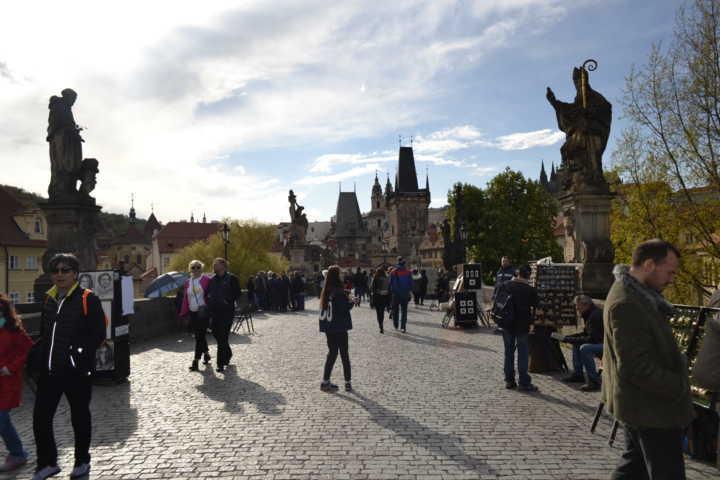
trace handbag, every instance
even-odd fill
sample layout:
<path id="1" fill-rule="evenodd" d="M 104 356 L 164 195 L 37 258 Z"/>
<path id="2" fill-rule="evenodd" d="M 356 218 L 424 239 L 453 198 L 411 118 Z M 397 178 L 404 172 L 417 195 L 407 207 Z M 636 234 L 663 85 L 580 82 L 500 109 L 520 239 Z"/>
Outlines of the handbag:
<path id="1" fill-rule="evenodd" d="M 206 320 L 210 318 L 210 312 L 207 305 L 199 305 L 197 312 L 197 317 L 201 320 Z M 198 304 L 200 303 L 198 297 L 196 293 L 193 279 L 191 278 L 190 280 L 193 294 Z"/>
<path id="2" fill-rule="evenodd" d="M 696 358 L 692 374 L 694 382 L 699 386 L 714 392 L 720 391 L 720 319 L 716 318 L 707 318 L 705 325 L 705 332 L 700 350 Z"/>

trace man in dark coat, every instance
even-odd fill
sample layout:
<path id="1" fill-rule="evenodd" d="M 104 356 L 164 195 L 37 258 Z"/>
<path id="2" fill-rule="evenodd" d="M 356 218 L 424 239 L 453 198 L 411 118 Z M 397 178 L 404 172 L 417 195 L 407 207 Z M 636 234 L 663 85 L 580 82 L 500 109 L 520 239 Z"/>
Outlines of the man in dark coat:
<path id="1" fill-rule="evenodd" d="M 660 293 L 673 282 L 680 263 L 680 252 L 668 242 L 656 239 L 644 242 L 637 246 L 632 255 L 632 265 L 629 270 L 616 269 L 616 280 L 608 293 L 604 307 L 604 336 L 602 396 L 607 411 L 622 424 L 625 430 L 625 451 L 611 479 L 615 480 L 632 479 L 685 479 L 683 448 L 683 435 L 694 416 L 686 358 L 679 350 L 668 319 L 674 312 L 674 308 Z"/>
<path id="2" fill-rule="evenodd" d="M 210 281 L 208 288 L 208 304 L 212 319 L 212 330 L 217 342 L 217 368 L 219 372 L 224 372 L 225 367 L 229 364 L 232 354 L 229 342 L 229 336 L 235 311 L 235 305 L 240 296 L 241 291 L 237 277 L 227 271 L 227 261 L 222 258 L 216 258 L 213 263 L 215 275 Z"/>
<path id="3" fill-rule="evenodd" d="M 90 409 L 92 374 L 95 370 L 96 350 L 106 338 L 106 321 L 100 299 L 90 291 L 80 287 L 77 280 L 80 265 L 77 258 L 70 254 L 57 254 L 50 260 L 48 269 L 54 286 L 47 292 L 41 317 L 40 336 L 34 360 L 29 360 L 29 367 L 39 374 L 33 414 L 33 425 L 37 455 L 37 469 L 33 479 L 42 480 L 61 472 L 57 462 L 57 448 L 53 432 L 53 419 L 62 396 L 66 395 L 70 408 L 75 441 L 75 465 L 70 478 L 86 477 L 90 470 L 91 418 Z"/>
<path id="4" fill-rule="evenodd" d="M 518 275 L 510 281 L 503 284 L 501 288 L 506 290 L 511 297 L 513 317 L 511 321 L 503 327 L 504 353 L 504 368 L 506 388 L 510 389 L 517 388 L 522 391 L 533 392 L 539 389 L 531 383 L 531 378 L 528 373 L 529 355 L 529 329 L 533 322 L 533 310 L 538 304 L 538 297 L 537 290 L 529 284 L 529 280 L 531 272 L 529 265 L 523 265 L 518 270 Z M 515 352 L 517 348 L 517 364 L 519 375 L 519 386 L 515 379 Z"/>
<path id="5" fill-rule="evenodd" d="M 575 298 L 576 311 L 582 316 L 584 323 L 584 331 L 576 334 L 556 337 L 561 341 L 571 344 L 573 349 L 573 373 L 562 380 L 569 383 L 576 382 L 585 382 L 581 390 L 589 392 L 600 390 L 600 377 L 597 372 L 595 364 L 595 357 L 601 357 L 603 350 L 603 338 L 604 334 L 603 321 L 603 311 L 595 305 L 590 297 L 586 295 L 580 295 Z M 587 376 L 587 380 L 583 374 L 583 368 Z"/>

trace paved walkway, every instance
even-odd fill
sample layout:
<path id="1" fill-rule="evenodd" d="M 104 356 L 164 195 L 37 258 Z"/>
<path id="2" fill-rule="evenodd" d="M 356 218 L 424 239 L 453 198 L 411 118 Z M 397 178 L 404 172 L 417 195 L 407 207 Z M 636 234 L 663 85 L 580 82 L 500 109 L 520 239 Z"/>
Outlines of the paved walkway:
<path id="1" fill-rule="evenodd" d="M 541 394 L 526 394 L 502 388 L 502 338 L 484 330 L 465 331 L 440 328 L 440 313 L 411 308 L 407 334 L 396 333 L 388 322 L 385 335 L 379 335 L 373 312 L 365 305 L 352 311 L 355 328 L 349 336 L 355 393 L 321 393 L 319 385 L 326 346 L 317 329 L 317 301 L 303 314 L 274 314 L 255 317 L 256 335 L 233 335 L 234 364 L 224 375 L 209 369 L 188 373 L 194 343 L 188 335 L 170 335 L 151 344 L 134 345 L 130 384 L 95 388 L 93 402 L 94 423 L 92 479 L 239 479 L 243 478 L 412 479 L 607 479 L 619 456 L 622 434 L 612 448 L 605 445 L 611 422 L 604 417 L 593 436 L 588 431 L 599 393 L 585 394 L 551 376 L 534 375 Z M 56 435 L 62 448 L 60 463 L 65 476 L 72 467 L 72 437 L 67 406 L 63 401 L 56 420 Z M 26 393 L 26 405 L 13 412 L 14 420 L 33 456 L 31 420 L 32 394 Z M 718 479 L 715 467 L 688 461 L 689 479 Z M 339 359 L 333 377 L 338 383 L 342 379 Z M 16 478 L 29 478 L 32 467 L 27 467 Z"/>

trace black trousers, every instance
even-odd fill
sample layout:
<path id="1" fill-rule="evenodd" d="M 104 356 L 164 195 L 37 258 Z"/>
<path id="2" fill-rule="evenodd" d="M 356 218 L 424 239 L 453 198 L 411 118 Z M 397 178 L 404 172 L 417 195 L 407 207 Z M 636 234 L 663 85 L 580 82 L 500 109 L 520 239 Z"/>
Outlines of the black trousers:
<path id="1" fill-rule="evenodd" d="M 378 325 L 381 330 L 383 330 L 384 316 L 385 310 L 389 302 L 389 296 L 375 295 L 373 297 L 373 305 L 376 311 Z"/>
<path id="2" fill-rule="evenodd" d="M 38 381 L 33 414 L 33 426 L 37 455 L 37 467 L 42 468 L 48 466 L 57 465 L 57 447 L 54 436 L 53 419 L 62 395 L 66 395 L 71 411 L 71 421 L 74 432 L 75 442 L 75 464 L 90 463 L 89 451 L 91 439 L 91 416 L 89 406 L 91 398 L 91 377 L 72 373 L 60 375 L 52 375 L 42 374 Z"/>
<path id="3" fill-rule="evenodd" d="M 624 426 L 625 436 L 625 448 L 620 461 L 610 480 L 686 480 L 682 443 L 683 430 L 679 428 L 673 429 L 639 428 Z"/>
<path id="4" fill-rule="evenodd" d="M 398 321 L 400 324 L 400 328 L 405 330 L 407 321 L 407 312 L 409 299 L 403 299 L 393 296 L 392 305 L 392 318 L 394 326 L 397 330 L 398 326 Z"/>
<path id="5" fill-rule="evenodd" d="M 347 331 L 343 332 L 331 333 L 326 333 L 328 349 L 328 352 L 324 368 L 323 381 L 329 381 L 330 379 L 331 373 L 339 352 L 342 360 L 344 376 L 346 382 L 351 382 L 351 366 L 349 356 L 348 335 Z"/>
<path id="6" fill-rule="evenodd" d="M 228 365 L 232 355 L 232 351 L 229 344 L 229 336 L 233 320 L 233 312 L 221 312 L 213 314 L 212 331 L 217 343 L 217 355 L 216 355 L 218 367 Z"/>
<path id="7" fill-rule="evenodd" d="M 206 336 L 209 323 L 209 319 L 200 319 L 197 313 L 190 311 L 190 324 L 195 340 L 195 346 L 194 359 L 198 360 L 202 357 L 203 353 L 208 352 L 209 348 L 207 342 Z"/>

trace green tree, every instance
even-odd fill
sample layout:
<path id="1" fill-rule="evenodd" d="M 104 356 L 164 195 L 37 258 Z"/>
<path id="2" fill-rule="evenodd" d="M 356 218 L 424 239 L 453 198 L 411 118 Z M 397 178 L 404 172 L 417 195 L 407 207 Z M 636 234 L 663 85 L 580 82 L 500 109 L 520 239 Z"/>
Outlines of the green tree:
<path id="1" fill-rule="evenodd" d="M 283 271 L 288 268 L 288 261 L 270 252 L 271 247 L 276 233 L 273 225 L 261 223 L 254 221 L 228 221 L 230 232 L 230 241 L 228 248 L 229 271 L 238 276 L 243 287 L 249 276 L 253 275 L 262 270 Z M 171 263 L 171 269 L 182 271 L 187 271 L 187 266 L 191 260 L 196 259 L 206 264 L 206 270 L 211 272 L 211 265 L 215 258 L 224 256 L 224 243 L 221 232 L 213 235 L 206 240 L 196 242 L 179 251 Z"/>
<path id="2" fill-rule="evenodd" d="M 553 235 L 554 218 L 557 211 L 557 204 L 538 182 L 527 179 L 519 172 L 507 168 L 489 182 L 485 190 L 469 184 L 460 185 L 465 213 L 468 253 L 468 257 L 482 263 L 485 283 L 493 283 L 494 273 L 499 267 L 501 257 L 508 255 L 516 265 L 551 255 L 556 260 L 561 260 L 562 252 Z M 456 221 L 456 206 L 455 189 L 447 195 L 450 206 L 449 216 L 452 224 Z"/>
<path id="3" fill-rule="evenodd" d="M 614 168 L 624 182 L 620 193 L 626 197 L 616 201 L 611 221 L 617 261 L 626 261 L 635 243 L 655 236 L 676 243 L 684 257 L 679 278 L 671 295 L 676 302 L 695 302 L 715 286 L 708 283 L 699 254 L 716 263 L 720 262 L 720 245 L 718 241 L 720 180 L 720 0 L 695 0 L 686 7 L 679 8 L 674 36 L 666 47 L 655 44 L 645 65 L 633 69 L 626 80 L 625 94 L 622 103 L 624 114 L 631 126 L 624 130 L 613 157 Z"/>

